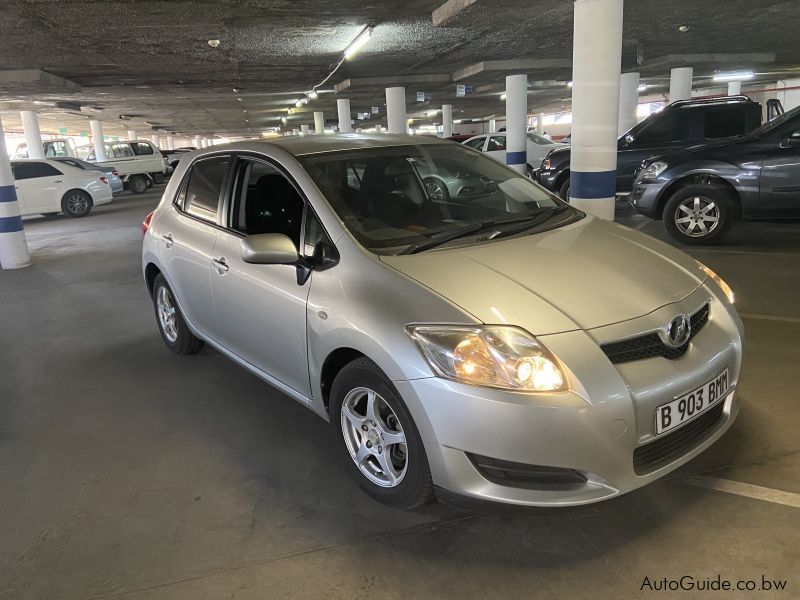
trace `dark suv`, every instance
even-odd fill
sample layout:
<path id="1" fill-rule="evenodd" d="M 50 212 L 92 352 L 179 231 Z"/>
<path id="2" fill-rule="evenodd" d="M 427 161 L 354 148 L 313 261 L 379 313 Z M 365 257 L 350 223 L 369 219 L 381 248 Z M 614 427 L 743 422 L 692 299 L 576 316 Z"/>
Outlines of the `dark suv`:
<path id="1" fill-rule="evenodd" d="M 800 217 L 800 106 L 780 116 L 747 135 L 670 152 L 644 161 L 635 181 L 630 201 L 637 211 L 654 218 L 663 220 L 667 232 L 680 242 L 694 244 L 712 243 L 722 238 L 734 220 L 740 218 L 755 218 L 772 219 Z"/>
<path id="2" fill-rule="evenodd" d="M 619 138 L 618 144 L 616 189 L 618 194 L 630 193 L 635 173 L 644 159 L 666 151 L 708 141 L 747 133 L 758 127 L 762 120 L 762 108 L 760 104 L 744 96 L 723 97 L 678 101 L 668 105 L 661 111 L 651 115 Z M 566 199 L 569 193 L 570 179 L 570 148 L 554 149 L 544 160 L 536 178 L 542 185 Z"/>

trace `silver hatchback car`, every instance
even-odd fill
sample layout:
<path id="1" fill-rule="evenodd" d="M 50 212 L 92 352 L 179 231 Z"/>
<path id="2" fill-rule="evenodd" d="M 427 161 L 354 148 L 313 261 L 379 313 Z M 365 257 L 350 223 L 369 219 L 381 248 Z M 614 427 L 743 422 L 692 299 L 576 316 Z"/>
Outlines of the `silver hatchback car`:
<path id="1" fill-rule="evenodd" d="M 743 329 L 730 289 L 715 273 L 678 250 L 631 229 L 593 218 L 567 205 L 526 178 L 474 150 L 450 142 L 407 136 L 345 134 L 288 138 L 268 143 L 242 143 L 194 152 L 182 160 L 157 209 L 145 219 L 142 265 L 163 340 L 174 353 L 196 353 L 204 342 L 332 423 L 344 457 L 360 486 L 377 500 L 399 507 L 417 507 L 434 493 L 524 505 L 574 505 L 608 499 L 660 478 L 713 444 L 730 426 L 739 411 L 735 392 L 741 369 Z"/>

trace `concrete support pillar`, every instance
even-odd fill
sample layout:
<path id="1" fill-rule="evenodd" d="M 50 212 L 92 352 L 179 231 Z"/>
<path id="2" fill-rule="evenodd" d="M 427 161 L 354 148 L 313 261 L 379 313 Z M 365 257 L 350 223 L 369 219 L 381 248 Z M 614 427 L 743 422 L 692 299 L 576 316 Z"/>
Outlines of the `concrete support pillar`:
<path id="1" fill-rule="evenodd" d="M 385 90 L 387 110 L 387 125 L 388 133 L 395 134 L 404 134 L 408 132 L 408 123 L 406 113 L 406 108 L 405 87 L 392 87 Z"/>
<path id="2" fill-rule="evenodd" d="M 160 135 L 156 134 L 155 133 L 152 137 L 152 143 L 157 147 L 155 148 L 161 149 L 161 140 Z"/>
<path id="3" fill-rule="evenodd" d="M 196 135 L 194 137 L 194 147 L 198 149 L 202 148 L 202 144 L 201 137 L 202 136 Z M 156 138 L 156 136 L 154 136 L 154 141 Z"/>
<path id="4" fill-rule="evenodd" d="M 127 133 L 127 137 L 129 141 L 138 141 L 138 135 L 136 131 L 132 130 L 128 130 Z"/>
<path id="5" fill-rule="evenodd" d="M 382 133 L 383 131 L 382 125 L 377 123 L 375 127 L 376 133 Z"/>
<path id="6" fill-rule="evenodd" d="M 296 136 L 299 135 L 300 131 L 299 129 L 295 128 L 294 127 L 291 131 L 292 135 Z"/>
<path id="7" fill-rule="evenodd" d="M 544 113 L 538 113 L 537 115 L 537 119 L 536 130 L 537 134 L 542 135 L 544 134 Z"/>
<path id="8" fill-rule="evenodd" d="M 301 136 L 302 135 L 308 135 L 309 133 L 309 125 L 305 124 L 301 124 L 300 129 Z"/>
<path id="9" fill-rule="evenodd" d="M 671 69 L 670 83 L 669 102 L 674 102 L 680 100 L 691 99 L 693 72 L 693 67 L 682 67 Z"/>
<path id="10" fill-rule="evenodd" d="M 521 173 L 525 174 L 527 163 L 527 74 L 517 74 L 506 76 L 506 164 Z"/>
<path id="11" fill-rule="evenodd" d="M 316 134 L 323 134 L 325 125 L 324 118 L 324 113 L 319 111 L 314 112 L 314 125 Z"/>
<path id="12" fill-rule="evenodd" d="M 339 125 L 339 133 L 345 133 L 352 132 L 352 122 L 350 108 L 350 100 L 346 98 L 337 99 L 337 105 Z"/>
<path id="13" fill-rule="evenodd" d="M 16 193 L 15 185 L 5 142 L 5 135 L 1 118 L 0 121 L 0 269 L 15 269 L 30 266 L 30 257 L 25 236 Z"/>
<path id="14" fill-rule="evenodd" d="M 444 104 L 442 108 L 443 138 L 450 138 L 453 134 L 453 126 L 452 109 L 452 105 L 448 104 Z"/>
<path id="15" fill-rule="evenodd" d="M 166 140 L 166 149 L 169 150 L 174 150 L 175 148 L 175 143 L 174 136 L 170 135 L 167 135 Z"/>
<path id="16" fill-rule="evenodd" d="M 618 133 L 621 135 L 631 129 L 638 121 L 637 114 L 639 95 L 639 88 L 640 75 L 637 71 L 632 73 L 623 73 L 620 78 L 620 92 Z"/>
<path id="17" fill-rule="evenodd" d="M 785 80 L 779 80 L 776 87 L 782 91 L 777 92 L 776 96 L 782 103 L 784 108 L 787 112 L 800 105 L 800 79 L 789 79 Z"/>
<path id="18" fill-rule="evenodd" d="M 730 96 L 737 95 L 741 95 L 742 81 L 732 81 L 728 83 L 728 95 Z"/>
<path id="19" fill-rule="evenodd" d="M 39 126 L 38 115 L 32 111 L 22 111 L 20 112 L 23 129 L 25 135 L 29 158 L 38 159 L 44 158 L 43 144 Z"/>
<path id="20" fill-rule="evenodd" d="M 495 118 L 491 118 L 488 123 L 489 133 L 495 133 L 497 130 L 496 120 Z"/>
<path id="21" fill-rule="evenodd" d="M 95 160 L 98 162 L 107 161 L 108 159 L 105 148 L 102 125 L 102 123 L 98 120 L 92 120 L 89 121 L 95 154 Z"/>
<path id="22" fill-rule="evenodd" d="M 618 128 L 622 42 L 623 0 L 575 0 L 574 9 L 573 87 L 572 92 L 573 116 L 571 146 L 571 168 L 569 202 L 578 208 L 597 217 L 613 220 L 615 205 Z"/>

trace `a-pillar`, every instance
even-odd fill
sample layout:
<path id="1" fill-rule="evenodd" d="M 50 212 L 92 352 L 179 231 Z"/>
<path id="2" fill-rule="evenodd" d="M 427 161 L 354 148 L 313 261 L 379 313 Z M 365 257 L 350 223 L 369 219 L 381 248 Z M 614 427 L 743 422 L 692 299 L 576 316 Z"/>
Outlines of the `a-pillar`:
<path id="1" fill-rule="evenodd" d="M 0 269 L 15 269 L 30 266 L 30 258 L 16 194 L 15 184 L 5 143 L 5 134 L 0 118 Z"/>
<path id="2" fill-rule="evenodd" d="M 615 205 L 618 128 L 622 42 L 623 0 L 576 0 L 574 6 L 574 31 L 572 103 L 573 109 L 569 203 L 597 217 L 613 220 Z"/>
<path id="3" fill-rule="evenodd" d="M 22 111 L 20 112 L 23 129 L 25 135 L 29 158 L 38 159 L 44 158 L 43 144 L 38 119 L 38 115 L 32 111 Z"/>
<path id="4" fill-rule="evenodd" d="M 337 105 L 339 125 L 339 133 L 347 133 L 352 131 L 352 122 L 350 108 L 350 100 L 346 98 L 337 99 Z"/>
<path id="5" fill-rule="evenodd" d="M 442 105 L 442 109 L 443 137 L 448 138 L 453 135 L 453 124 L 452 109 L 452 105 L 448 104 Z"/>
<path id="6" fill-rule="evenodd" d="M 728 96 L 741 95 L 742 81 L 732 81 L 728 83 Z"/>
<path id="7" fill-rule="evenodd" d="M 93 119 L 89 122 L 95 154 L 95 161 L 100 162 L 107 161 L 108 159 L 106 152 L 103 134 L 102 123 L 98 120 Z"/>
<path id="8" fill-rule="evenodd" d="M 323 112 L 318 111 L 314 113 L 314 125 L 316 134 L 323 134 L 325 125 L 324 120 L 324 116 Z"/>
<path id="9" fill-rule="evenodd" d="M 670 103 L 676 101 L 690 99 L 691 95 L 693 75 L 693 67 L 682 67 L 671 69 L 669 99 Z"/>
<path id="10" fill-rule="evenodd" d="M 637 114 L 639 95 L 639 89 L 640 76 L 637 71 L 632 73 L 623 73 L 620 78 L 620 90 L 619 113 L 618 134 L 623 134 L 629 130 L 638 123 Z"/>
<path id="11" fill-rule="evenodd" d="M 393 87 L 385 89 L 387 112 L 387 129 L 389 134 L 404 134 L 408 132 L 408 123 L 406 113 L 406 100 L 404 87 Z"/>
<path id="12" fill-rule="evenodd" d="M 527 167 L 527 74 L 517 74 L 506 76 L 506 165 L 524 174 Z"/>
<path id="13" fill-rule="evenodd" d="M 128 130 L 127 132 L 127 136 L 129 141 L 138 141 L 138 135 L 136 131 L 132 130 Z"/>

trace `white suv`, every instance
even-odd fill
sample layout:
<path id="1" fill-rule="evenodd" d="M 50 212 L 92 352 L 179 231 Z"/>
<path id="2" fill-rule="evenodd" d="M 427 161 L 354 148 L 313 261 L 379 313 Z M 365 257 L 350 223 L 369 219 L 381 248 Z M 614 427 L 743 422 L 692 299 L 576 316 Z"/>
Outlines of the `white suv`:
<path id="1" fill-rule="evenodd" d="M 106 155 L 108 160 L 103 163 L 113 163 L 126 187 L 136 193 L 142 193 L 154 183 L 160 183 L 167 172 L 167 164 L 159 149 L 147 141 L 120 141 L 105 144 Z M 91 162 L 96 162 L 94 146 L 83 146 L 76 149 L 78 157 Z"/>

